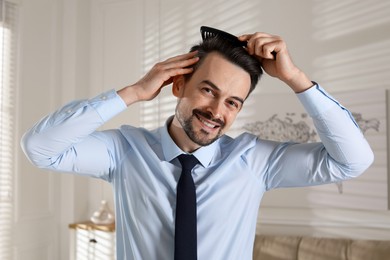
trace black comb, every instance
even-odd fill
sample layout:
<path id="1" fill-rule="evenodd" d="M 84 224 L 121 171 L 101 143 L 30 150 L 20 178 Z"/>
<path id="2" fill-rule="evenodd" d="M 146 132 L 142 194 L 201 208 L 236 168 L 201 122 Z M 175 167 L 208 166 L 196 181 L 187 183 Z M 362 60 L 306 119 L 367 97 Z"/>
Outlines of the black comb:
<path id="1" fill-rule="evenodd" d="M 241 41 L 235 36 L 231 34 L 224 31 L 220 30 L 210 27 L 205 26 L 201 26 L 200 30 L 201 34 L 203 40 L 215 37 L 219 37 L 224 39 L 231 43 L 233 45 L 237 47 L 245 47 L 247 46 L 247 42 L 245 41 Z"/>
<path id="2" fill-rule="evenodd" d="M 234 46 L 239 47 L 246 47 L 247 45 L 247 41 L 241 41 L 235 36 L 231 34 L 221 30 L 210 27 L 205 26 L 201 26 L 200 30 L 201 34 L 203 40 L 210 38 L 217 37 L 223 38 L 229 42 Z M 272 53 L 274 60 L 276 59 L 276 53 L 274 50 Z"/>

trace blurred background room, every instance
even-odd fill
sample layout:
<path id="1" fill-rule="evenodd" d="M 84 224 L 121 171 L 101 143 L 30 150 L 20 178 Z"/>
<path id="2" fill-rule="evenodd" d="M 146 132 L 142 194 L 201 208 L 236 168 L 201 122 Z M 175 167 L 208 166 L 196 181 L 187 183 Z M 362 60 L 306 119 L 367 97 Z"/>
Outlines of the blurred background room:
<path id="1" fill-rule="evenodd" d="M 27 160 L 20 148 L 20 139 L 24 132 L 43 116 L 71 100 L 89 98 L 109 89 L 117 89 L 135 82 L 156 62 L 187 51 L 194 44 L 201 40 L 199 29 L 201 25 L 212 26 L 238 35 L 260 31 L 282 36 L 286 41 L 294 61 L 313 80 L 319 83 L 353 112 L 375 153 L 375 162 L 366 173 L 355 180 L 348 182 L 308 188 L 275 190 L 265 194 L 259 213 L 257 232 L 263 234 L 382 240 L 390 240 L 388 141 L 388 90 L 390 86 L 390 0 L 302 0 L 298 1 L 280 0 L 8 0 L 1 0 L 0 37 L 1 78 L 0 101 L 1 142 L 0 153 L 0 259 L 35 260 L 72 259 L 75 249 L 75 224 L 87 222 L 104 200 L 113 211 L 113 196 L 110 185 L 98 180 L 37 169 Z M 243 131 L 250 131 L 262 137 L 266 125 L 282 126 L 287 131 L 289 127 L 306 126 L 296 138 L 307 138 L 301 141 L 311 142 L 316 140 L 316 135 L 291 90 L 276 80 L 264 75 L 230 132 L 233 137 Z M 168 87 L 160 96 L 152 101 L 134 105 L 103 127 L 110 128 L 125 124 L 153 128 L 162 125 L 173 112 L 175 101 Z M 293 138 L 277 135 L 268 138 Z"/>

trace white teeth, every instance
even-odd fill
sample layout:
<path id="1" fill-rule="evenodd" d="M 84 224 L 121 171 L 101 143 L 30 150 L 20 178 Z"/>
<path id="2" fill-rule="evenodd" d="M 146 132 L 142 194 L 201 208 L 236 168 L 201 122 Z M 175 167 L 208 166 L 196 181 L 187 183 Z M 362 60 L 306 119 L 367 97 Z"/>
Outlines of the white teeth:
<path id="1" fill-rule="evenodd" d="M 214 128 L 216 126 L 212 124 L 201 119 L 200 119 L 202 123 L 206 125 L 206 126 L 210 128 Z"/>

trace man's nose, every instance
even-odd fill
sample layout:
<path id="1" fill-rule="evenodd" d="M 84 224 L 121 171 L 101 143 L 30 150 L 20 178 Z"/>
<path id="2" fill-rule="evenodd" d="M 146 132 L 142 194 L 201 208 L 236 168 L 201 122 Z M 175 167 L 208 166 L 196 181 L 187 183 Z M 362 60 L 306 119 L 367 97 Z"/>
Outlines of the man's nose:
<path id="1" fill-rule="evenodd" d="M 221 119 L 222 118 L 223 110 L 223 102 L 222 102 L 215 100 L 211 102 L 208 107 L 208 111 L 212 114 L 213 118 L 217 119 Z"/>

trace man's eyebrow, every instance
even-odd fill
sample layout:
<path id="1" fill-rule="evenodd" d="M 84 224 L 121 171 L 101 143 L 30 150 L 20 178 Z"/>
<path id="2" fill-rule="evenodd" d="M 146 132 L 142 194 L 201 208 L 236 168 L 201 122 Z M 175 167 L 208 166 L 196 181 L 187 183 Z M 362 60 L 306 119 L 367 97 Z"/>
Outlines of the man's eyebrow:
<path id="1" fill-rule="evenodd" d="M 204 80 L 201 82 L 210 86 L 210 87 L 219 92 L 221 91 L 219 87 L 217 86 L 212 82 L 208 80 Z M 234 96 L 230 97 L 236 100 L 242 104 L 244 103 L 244 99 L 241 98 L 236 96 Z"/>

